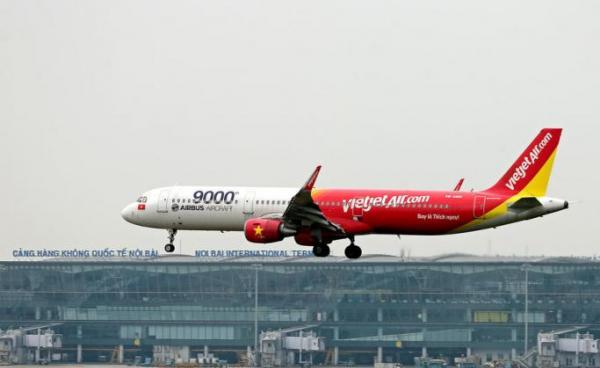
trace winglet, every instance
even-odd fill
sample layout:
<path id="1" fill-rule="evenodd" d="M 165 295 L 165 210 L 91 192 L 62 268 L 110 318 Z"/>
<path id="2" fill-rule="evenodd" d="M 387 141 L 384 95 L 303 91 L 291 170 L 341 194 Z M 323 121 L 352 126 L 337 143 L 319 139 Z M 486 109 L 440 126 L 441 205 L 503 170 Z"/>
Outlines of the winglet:
<path id="1" fill-rule="evenodd" d="M 305 190 L 309 191 L 313 188 L 321 168 L 321 165 L 318 165 L 308 180 L 305 184 L 303 188 Z"/>
<path id="2" fill-rule="evenodd" d="M 461 178 L 456 185 L 453 190 L 454 191 L 460 191 L 461 188 L 464 181 L 464 178 Z"/>

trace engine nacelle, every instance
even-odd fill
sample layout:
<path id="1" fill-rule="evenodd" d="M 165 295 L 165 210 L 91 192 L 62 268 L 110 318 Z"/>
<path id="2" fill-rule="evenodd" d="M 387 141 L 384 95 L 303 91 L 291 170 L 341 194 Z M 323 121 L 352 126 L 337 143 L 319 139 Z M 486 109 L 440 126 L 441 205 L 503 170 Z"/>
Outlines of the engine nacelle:
<path id="1" fill-rule="evenodd" d="M 256 243 L 270 243 L 283 240 L 284 234 L 283 222 L 280 220 L 255 218 L 257 219 L 250 219 L 245 222 L 244 229 L 245 236 L 248 241 Z"/>

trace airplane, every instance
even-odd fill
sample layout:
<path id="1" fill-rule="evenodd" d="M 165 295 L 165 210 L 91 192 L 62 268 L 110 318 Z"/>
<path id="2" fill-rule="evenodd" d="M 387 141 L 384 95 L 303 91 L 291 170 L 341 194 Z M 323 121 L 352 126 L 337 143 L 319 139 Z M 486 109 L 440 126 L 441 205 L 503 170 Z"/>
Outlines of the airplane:
<path id="1" fill-rule="evenodd" d="M 137 201 L 126 206 L 121 214 L 126 221 L 145 227 L 167 229 L 169 242 L 163 247 L 168 254 L 176 249 L 173 244 L 177 231 L 186 230 L 243 231 L 247 240 L 254 243 L 274 243 L 291 236 L 300 245 L 312 247 L 314 256 L 325 257 L 330 254 L 329 244 L 336 240 L 349 239 L 350 243 L 345 249 L 345 256 L 350 259 L 360 258 L 362 250 L 355 242 L 355 236 L 368 234 L 419 235 L 437 235 L 461 233 L 491 228 L 539 217 L 569 208 L 568 201 L 545 196 L 562 131 L 560 128 L 544 128 L 498 181 L 490 188 L 480 191 L 460 191 L 463 179 L 450 191 L 379 189 L 332 189 L 314 188 L 321 166 L 317 166 L 302 188 L 199 186 L 175 186 L 153 189 L 142 194 Z"/>

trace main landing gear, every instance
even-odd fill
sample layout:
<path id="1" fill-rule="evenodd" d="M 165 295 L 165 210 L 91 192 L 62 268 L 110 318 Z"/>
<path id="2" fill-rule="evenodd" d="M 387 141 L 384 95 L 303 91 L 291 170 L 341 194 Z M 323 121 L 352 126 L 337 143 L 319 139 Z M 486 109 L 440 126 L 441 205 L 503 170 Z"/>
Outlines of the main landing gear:
<path id="1" fill-rule="evenodd" d="M 313 247 L 313 254 L 318 257 L 327 257 L 330 253 L 330 247 L 326 244 L 320 243 L 322 244 L 318 244 Z"/>
<path id="2" fill-rule="evenodd" d="M 344 252 L 345 252 L 346 257 L 350 259 L 355 259 L 359 258 L 362 254 L 362 251 L 360 247 L 354 244 L 354 238 L 352 235 L 350 238 L 351 244 L 346 247 Z"/>
<path id="3" fill-rule="evenodd" d="M 175 248 L 175 247 L 173 244 L 177 230 L 175 229 L 168 229 L 169 235 L 168 237 L 169 241 L 164 247 L 164 248 L 167 253 L 171 253 L 174 252 Z"/>
<path id="4" fill-rule="evenodd" d="M 347 258 L 352 259 L 356 259 L 361 257 L 362 253 L 361 248 L 354 244 L 354 237 L 350 237 L 351 244 L 345 248 L 345 254 Z M 330 247 L 326 244 L 322 243 L 318 243 L 312 248 L 313 254 L 317 257 L 327 257 L 330 253 Z"/>

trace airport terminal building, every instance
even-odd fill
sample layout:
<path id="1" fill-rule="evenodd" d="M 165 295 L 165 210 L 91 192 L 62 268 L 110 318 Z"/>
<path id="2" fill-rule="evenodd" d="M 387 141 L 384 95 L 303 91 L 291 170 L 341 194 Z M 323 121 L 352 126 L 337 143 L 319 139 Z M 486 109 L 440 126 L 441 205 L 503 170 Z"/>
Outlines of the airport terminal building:
<path id="1" fill-rule="evenodd" d="M 316 364 L 371 364 L 375 361 L 411 364 L 417 356 L 448 357 L 478 355 L 485 361 L 506 359 L 523 353 L 527 333 L 528 347 L 534 347 L 538 332 L 582 325 L 592 330 L 600 328 L 600 262 L 584 259 L 510 258 L 451 255 L 425 259 L 411 259 L 389 256 L 365 256 L 356 261 L 338 257 L 258 258 L 247 257 L 211 259 L 183 256 L 169 256 L 133 261 L 0 261 L 0 329 L 34 326 L 49 326 L 62 336 L 62 356 L 69 361 L 96 362 L 119 348 L 120 360 L 131 360 L 135 356 L 152 356 L 158 346 L 187 346 L 192 353 L 208 351 L 231 363 L 241 362 L 256 343 L 255 322 L 259 332 L 293 328 L 309 330 L 324 338 L 325 350 L 314 357 Z"/>

